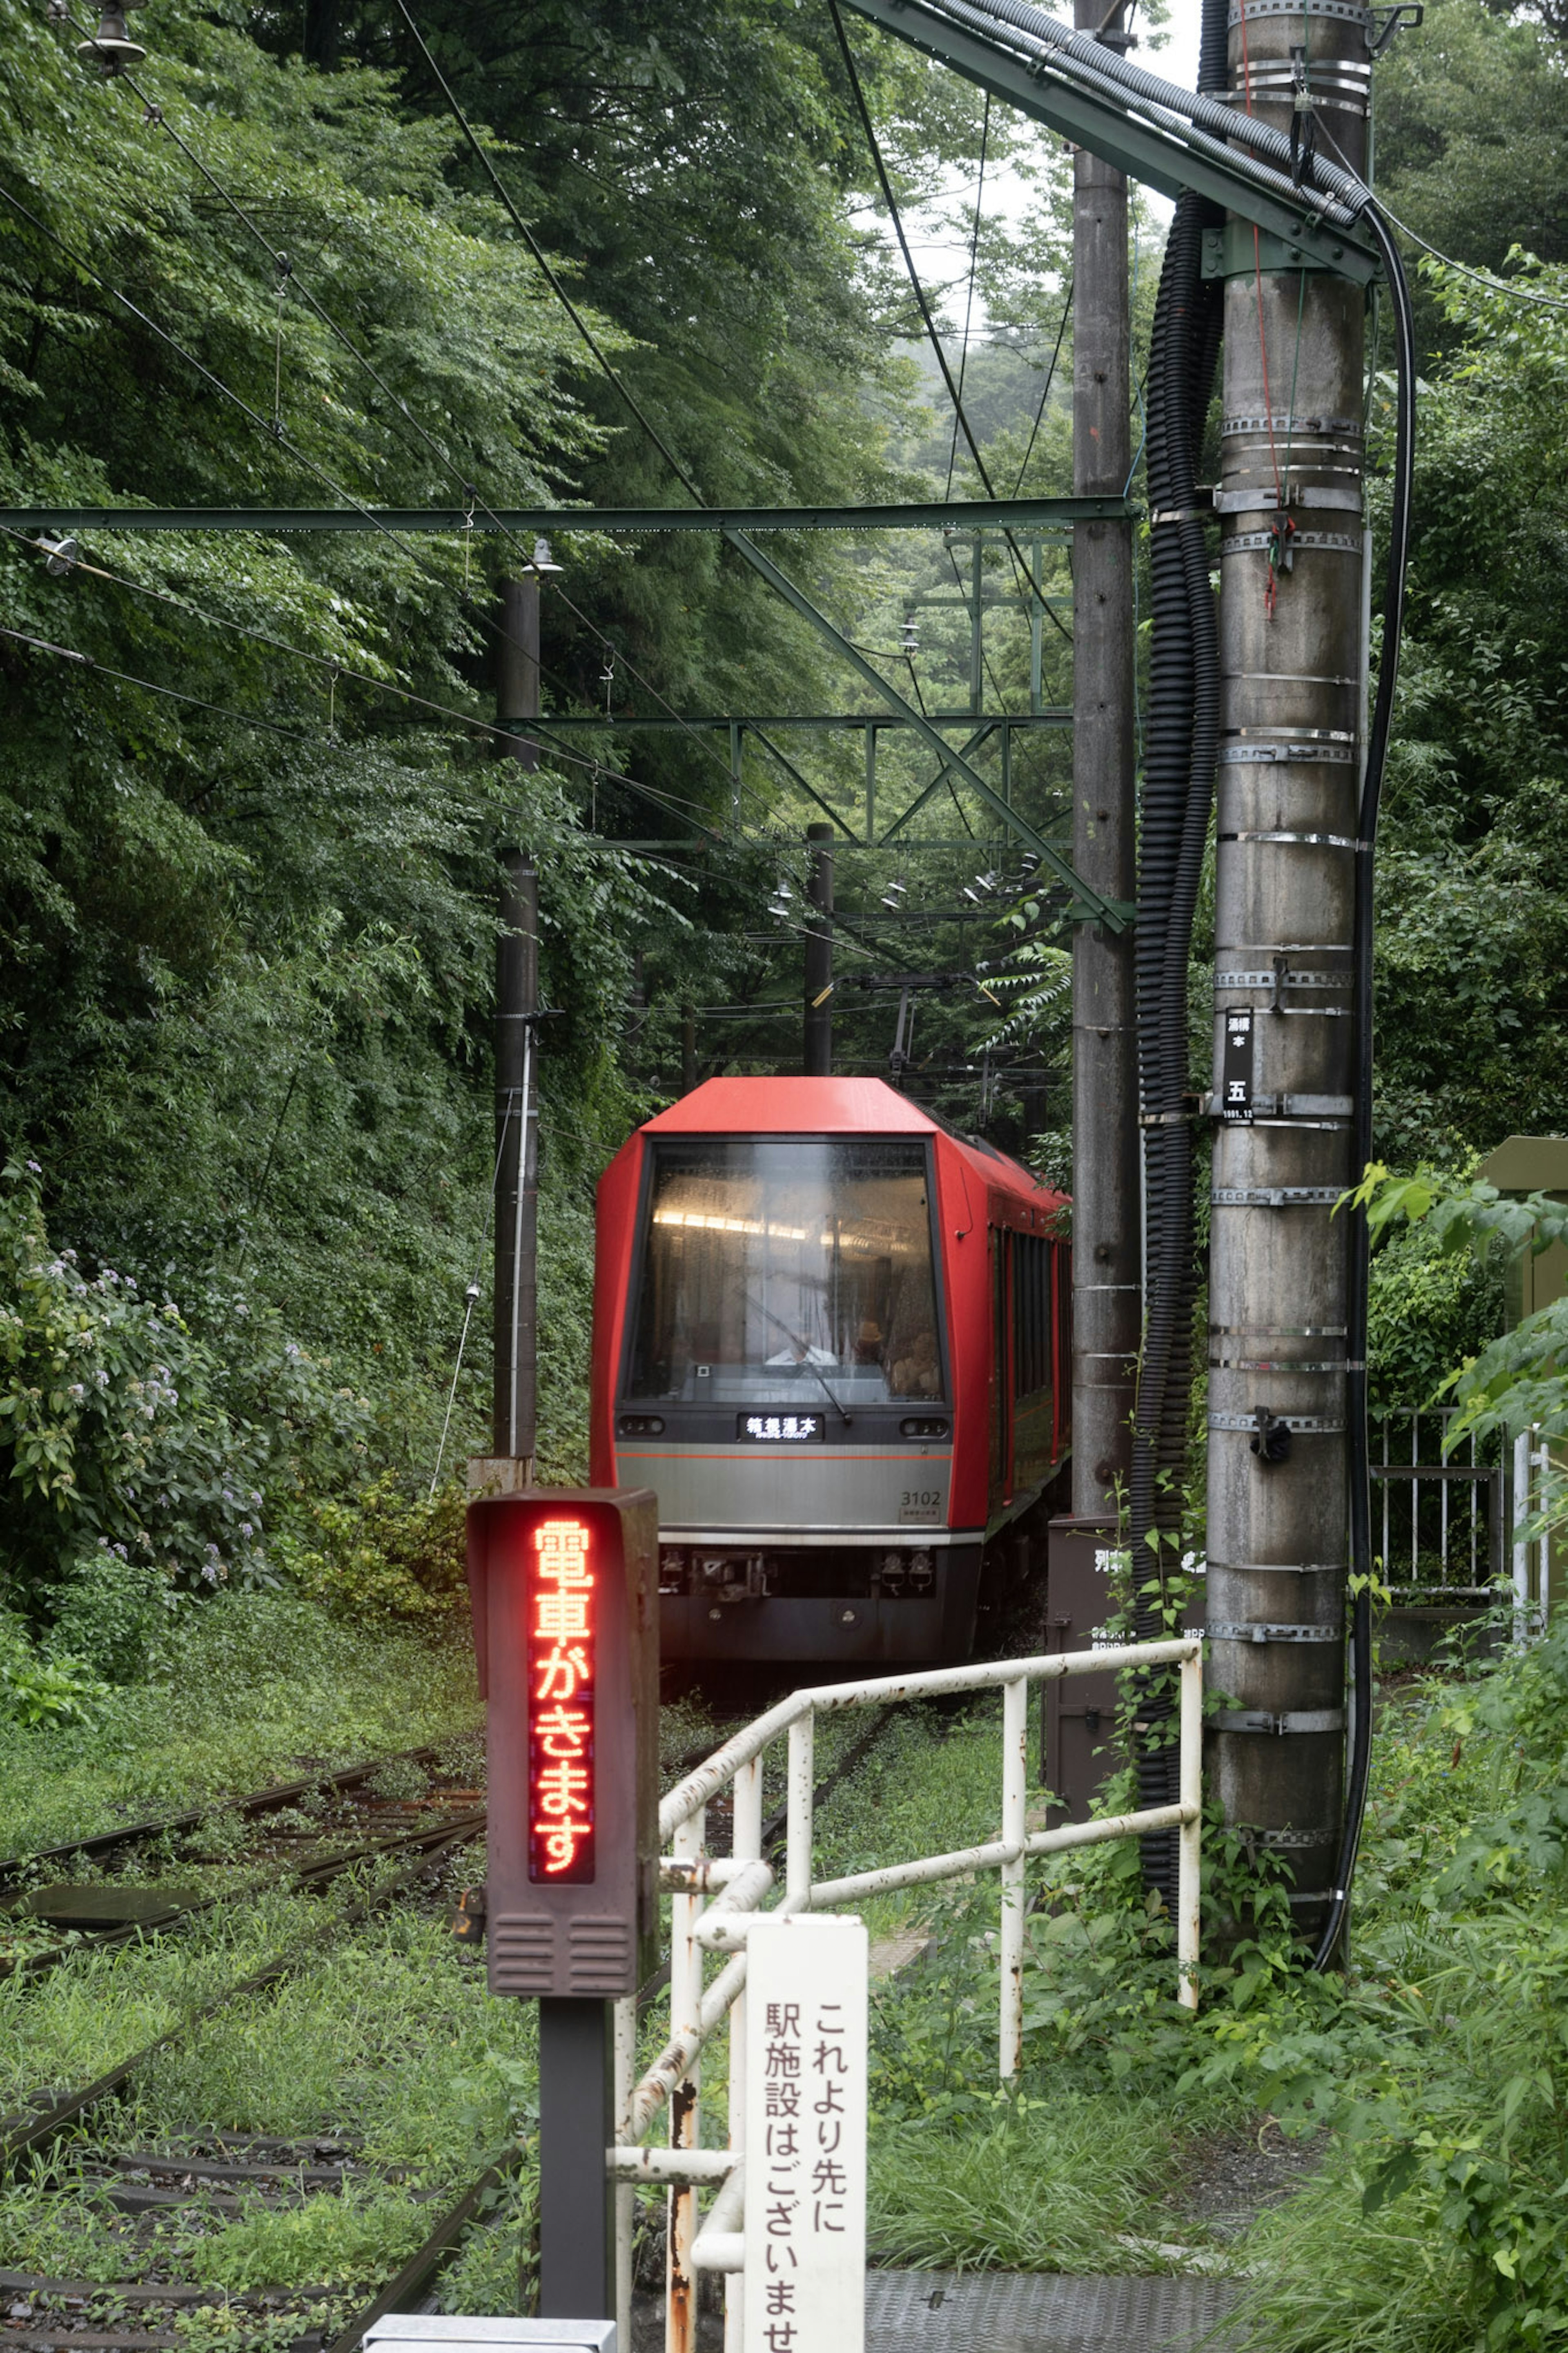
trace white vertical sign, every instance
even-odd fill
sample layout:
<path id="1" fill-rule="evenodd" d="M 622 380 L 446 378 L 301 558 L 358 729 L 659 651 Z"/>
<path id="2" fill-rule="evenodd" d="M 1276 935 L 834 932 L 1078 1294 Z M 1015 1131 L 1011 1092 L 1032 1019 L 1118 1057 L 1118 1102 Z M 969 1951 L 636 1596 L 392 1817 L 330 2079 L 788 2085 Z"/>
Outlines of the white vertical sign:
<path id="1" fill-rule="evenodd" d="M 863 2353 L 866 2238 L 868 1937 L 858 1917 L 760 1917 L 747 1933 L 744 2337 L 747 2353 Z"/>

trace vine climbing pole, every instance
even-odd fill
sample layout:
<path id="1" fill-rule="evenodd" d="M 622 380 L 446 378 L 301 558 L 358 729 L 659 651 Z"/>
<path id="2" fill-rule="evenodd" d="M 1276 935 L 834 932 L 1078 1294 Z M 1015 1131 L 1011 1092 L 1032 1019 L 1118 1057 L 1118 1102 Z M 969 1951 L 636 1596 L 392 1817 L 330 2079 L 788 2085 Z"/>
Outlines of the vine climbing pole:
<path id="1" fill-rule="evenodd" d="M 1215 1098 L 1208 1415 L 1208 1625 L 1211 1680 L 1226 1703 L 1212 1720 L 1214 1782 L 1227 1822 L 1292 1867 L 1295 1926 L 1315 1938 L 1327 1914 L 1342 1810 L 1348 1496 L 1346 1375 L 1353 1226 L 1333 1208 L 1352 1178 L 1352 949 L 1365 697 L 1362 607 L 1363 291 L 1331 271 L 1304 268 L 1289 247 L 1232 216 L 1206 235 L 1205 269 L 1226 276 L 1221 486 L 1221 738 L 1218 751 Z M 1236 0 L 1229 12 L 1229 74 L 1234 103 L 1363 172 L 1370 69 L 1365 12 L 1339 1 Z"/>

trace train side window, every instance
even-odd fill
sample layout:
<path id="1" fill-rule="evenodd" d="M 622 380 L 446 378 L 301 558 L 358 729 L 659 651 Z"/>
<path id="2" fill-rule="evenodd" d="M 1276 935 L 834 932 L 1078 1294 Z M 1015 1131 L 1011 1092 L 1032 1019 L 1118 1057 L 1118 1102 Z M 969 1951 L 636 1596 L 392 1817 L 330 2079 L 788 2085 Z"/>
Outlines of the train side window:
<path id="1" fill-rule="evenodd" d="M 1024 1398 L 1049 1390 L 1052 1384 L 1052 1356 L 1050 1242 L 1044 1237 L 1016 1233 L 1012 1238 L 1014 1311 L 1014 1393 Z"/>

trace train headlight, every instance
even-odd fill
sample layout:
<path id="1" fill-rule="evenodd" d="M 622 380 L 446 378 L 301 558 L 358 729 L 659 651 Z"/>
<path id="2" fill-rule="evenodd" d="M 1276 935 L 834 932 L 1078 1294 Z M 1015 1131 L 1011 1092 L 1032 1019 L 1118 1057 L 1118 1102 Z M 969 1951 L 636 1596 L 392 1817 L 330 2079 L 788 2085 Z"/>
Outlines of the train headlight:
<path id="1" fill-rule="evenodd" d="M 951 1425 L 949 1419 L 934 1417 L 918 1417 L 902 1419 L 900 1425 L 900 1434 L 907 1439 L 934 1440 L 946 1438 L 950 1434 Z"/>

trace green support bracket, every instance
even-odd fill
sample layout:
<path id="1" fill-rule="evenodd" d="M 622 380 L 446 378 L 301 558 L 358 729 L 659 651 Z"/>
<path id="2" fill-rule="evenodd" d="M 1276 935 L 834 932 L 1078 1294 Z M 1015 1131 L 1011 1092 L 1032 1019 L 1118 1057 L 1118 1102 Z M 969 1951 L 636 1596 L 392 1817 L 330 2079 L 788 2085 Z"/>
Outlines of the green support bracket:
<path id="1" fill-rule="evenodd" d="M 1259 186 L 1215 144 L 1194 145 L 1184 134 L 1177 117 L 1135 111 L 1143 101 L 1100 95 L 1053 69 L 1046 59 L 1029 60 L 1005 46 L 1003 24 L 994 39 L 969 29 L 922 0 L 847 0 L 858 14 L 1127 174 L 1173 198 L 1190 188 L 1300 248 L 1310 264 L 1365 282 L 1381 274 L 1381 257 L 1363 227 L 1328 224 L 1308 189 L 1295 202 L 1283 187 L 1278 195 Z"/>
<path id="2" fill-rule="evenodd" d="M 750 531 L 857 531 L 966 528 L 976 520 L 996 527 L 1026 530 L 1036 525 L 1141 515 L 1138 502 L 1113 497 L 1043 498 L 851 506 L 724 508 L 306 508 L 92 507 L 65 504 L 0 507 L 0 527 L 16 531 L 166 533 L 247 531 L 267 533 L 306 532 L 563 534 L 575 531 L 614 533 Z"/>
<path id="3" fill-rule="evenodd" d="M 1213 279 L 1298 272 L 1301 270 L 1322 271 L 1329 266 L 1305 249 L 1300 240 L 1287 240 L 1270 232 L 1259 230 L 1245 220 L 1230 218 L 1221 227 L 1203 231 L 1201 273 L 1205 279 Z"/>
<path id="4" fill-rule="evenodd" d="M 944 743 L 936 727 L 901 696 L 816 606 L 741 531 L 729 527 L 723 536 L 752 566 L 787 602 L 927 744 L 944 766 L 972 788 L 1009 832 L 1020 839 L 1072 893 L 1068 919 L 1101 923 L 1119 934 L 1134 921 L 1135 907 L 1108 899 L 1083 881 L 1056 849 L 1035 830 L 964 757 Z"/>

